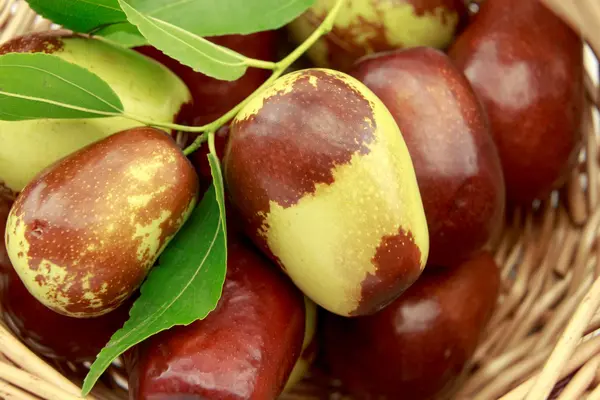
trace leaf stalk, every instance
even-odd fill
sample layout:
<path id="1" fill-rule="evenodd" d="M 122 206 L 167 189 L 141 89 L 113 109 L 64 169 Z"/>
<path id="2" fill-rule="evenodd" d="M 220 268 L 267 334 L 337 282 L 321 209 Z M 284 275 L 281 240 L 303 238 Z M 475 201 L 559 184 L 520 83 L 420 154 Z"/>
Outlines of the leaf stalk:
<path id="1" fill-rule="evenodd" d="M 298 47 L 283 59 L 276 63 L 272 74 L 267 81 L 262 84 L 259 88 L 244 100 L 221 117 L 209 124 L 198 127 L 193 127 L 177 126 L 178 130 L 190 132 L 213 132 L 213 133 L 237 115 L 241 109 L 251 101 L 256 96 L 269 86 L 276 80 L 297 60 L 324 35 L 331 31 L 336 18 L 342 6 L 346 0 L 337 0 L 334 7 L 315 31 Z M 195 141 L 184 150 L 184 154 L 189 155 L 198 149 L 206 139 L 205 135 L 199 135 Z M 211 151 L 212 154 L 216 155 Z"/>

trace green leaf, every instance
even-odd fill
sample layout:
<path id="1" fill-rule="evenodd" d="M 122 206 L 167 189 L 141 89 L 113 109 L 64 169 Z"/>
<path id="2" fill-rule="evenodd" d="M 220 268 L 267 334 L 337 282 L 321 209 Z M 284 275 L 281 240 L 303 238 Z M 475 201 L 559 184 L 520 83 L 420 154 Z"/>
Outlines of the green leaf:
<path id="1" fill-rule="evenodd" d="M 88 33 L 101 26 L 126 21 L 126 17 L 120 7 L 117 0 L 27 0 L 31 8 L 39 14 L 52 21 L 67 28 L 77 32 Z"/>
<path id="2" fill-rule="evenodd" d="M 88 394 L 101 375 L 117 357 L 135 345 L 156 334 L 177 325 L 187 325 L 197 320 L 203 319 L 214 310 L 221 295 L 226 272 L 227 249 L 219 203 L 216 196 L 215 186 L 211 186 L 200 204 L 193 212 L 188 220 L 160 256 L 159 265 L 153 268 L 141 288 L 141 293 L 130 311 L 130 317 L 122 329 L 116 332 L 92 365 L 83 385 L 82 392 L 84 396 Z"/>
<path id="3" fill-rule="evenodd" d="M 140 33 L 136 26 L 135 26 L 127 22 L 125 23 L 118 23 L 106 26 L 95 31 L 92 35 L 102 37 L 112 42 L 127 48 L 130 48 L 147 45 L 148 43 L 147 39 Z"/>
<path id="4" fill-rule="evenodd" d="M 188 66 L 213 78 L 232 81 L 241 77 L 245 72 L 247 68 L 245 57 L 231 50 L 215 44 L 167 22 L 142 14 L 131 6 L 124 0 L 118 0 L 128 17 L 130 22 L 137 26 L 141 32 L 151 44 L 169 56 Z"/>
<path id="5" fill-rule="evenodd" d="M 0 56 L 0 120 L 14 121 L 44 118 L 94 118 L 120 115 L 124 111 L 122 103 L 117 95 L 104 80 L 86 69 L 63 60 L 57 56 L 40 53 L 31 54 L 27 53 L 11 53 Z"/>
<path id="6" fill-rule="evenodd" d="M 313 4 L 315 0 L 211 0 L 128 0 L 129 4 L 143 14 L 165 21 L 191 32 L 199 36 L 214 36 L 230 34 L 245 34 L 274 29 L 278 29 L 294 19 Z"/>

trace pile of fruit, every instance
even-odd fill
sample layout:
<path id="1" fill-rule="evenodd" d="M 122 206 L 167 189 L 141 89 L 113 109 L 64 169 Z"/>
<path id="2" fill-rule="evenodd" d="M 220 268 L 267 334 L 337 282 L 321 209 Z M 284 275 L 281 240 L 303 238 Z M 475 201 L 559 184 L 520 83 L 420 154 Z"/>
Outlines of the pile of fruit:
<path id="1" fill-rule="evenodd" d="M 2 318 L 15 335 L 40 356 L 63 362 L 94 361 L 102 349 L 127 340 L 113 335 L 124 326 L 131 332 L 169 314 L 173 321 L 121 349 L 132 399 L 275 399 L 306 376 L 312 365 L 341 382 L 342 390 L 358 399 L 422 400 L 452 398 L 499 299 L 501 275 L 490 252 L 513 206 L 528 206 L 562 186 L 579 155 L 584 98 L 582 40 L 538 0 L 488 0 L 470 13 L 462 0 L 416 1 L 318 0 L 282 29 L 209 37 L 210 42 L 268 64 L 307 41 L 328 15 L 336 17 L 332 28 L 280 77 L 271 81 L 267 69 L 249 68 L 240 79 L 224 81 L 196 71 L 148 44 L 128 49 L 107 40 L 65 31 L 38 32 L 17 38 L 0 46 L 0 58 L 27 53 L 50 55 L 94 73 L 110 86 L 131 118 L 109 115 L 104 118 L 26 118 L 28 111 L 6 103 L 8 89 L 0 86 L 0 229 L 6 236 L 0 248 Z M 177 265 L 193 253 L 200 265 L 220 263 L 210 251 L 220 237 L 226 244 L 226 276 L 214 275 L 186 294 L 187 302 L 151 303 L 181 275 Z M 192 317 L 178 318 L 216 290 L 215 306 Z M 227 229 L 206 233 L 211 215 Z M 180 127 L 216 127 L 207 135 Z M 60 101 L 51 99 L 38 108 L 52 111 Z M 143 322 L 131 322 L 148 308 Z M 92 108 L 82 96 L 80 109 Z M 205 210 L 217 198 L 212 214 Z M 39 88 L 53 85 L 41 79 Z"/>

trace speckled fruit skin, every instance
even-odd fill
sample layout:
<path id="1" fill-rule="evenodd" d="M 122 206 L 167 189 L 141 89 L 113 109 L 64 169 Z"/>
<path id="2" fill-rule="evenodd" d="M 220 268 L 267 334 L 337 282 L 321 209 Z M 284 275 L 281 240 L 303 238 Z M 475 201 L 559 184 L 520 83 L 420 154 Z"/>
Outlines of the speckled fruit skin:
<path id="1" fill-rule="evenodd" d="M 249 68 L 242 77 L 234 81 L 223 81 L 209 77 L 190 68 L 167 56 L 159 50 L 149 46 L 137 47 L 137 51 L 158 61 L 167 67 L 181 78 L 189 88 L 193 98 L 193 105 L 191 111 L 191 123 L 195 125 L 202 125 L 207 124 L 219 118 L 245 99 L 269 78 L 270 74 L 269 70 L 254 68 Z M 267 61 L 276 61 L 278 35 L 277 31 L 266 31 L 247 35 L 229 35 L 205 38 L 216 44 L 230 49 L 251 58 Z"/>
<path id="2" fill-rule="evenodd" d="M 261 249 L 280 265 L 303 292 L 317 304 L 334 313 L 346 316 L 374 313 L 391 302 L 417 279 L 426 263 L 429 245 L 426 221 L 414 171 L 408 151 L 393 117 L 377 97 L 359 81 L 341 72 L 322 69 L 308 69 L 285 75 L 251 101 L 238 115 L 232 124 L 224 161 L 225 176 L 232 204 L 238 208 L 249 235 Z"/>
<path id="3" fill-rule="evenodd" d="M 118 133 L 84 148 L 61 160 L 45 170 L 21 192 L 10 213 L 6 230 L 6 245 L 12 264 L 27 288 L 39 301 L 55 311 L 72 317 L 90 317 L 102 315 L 118 307 L 137 289 L 161 252 L 188 217 L 196 202 L 198 193 L 198 178 L 191 164 L 168 134 L 152 128 L 135 128 Z"/>
<path id="4" fill-rule="evenodd" d="M 305 298 L 305 313 L 306 317 L 305 322 L 305 329 L 304 338 L 300 355 L 289 377 L 284 389 L 284 392 L 289 391 L 305 377 L 309 370 L 317 355 L 318 350 L 317 325 L 317 319 L 318 313 L 316 304 L 306 297 Z"/>
<path id="5" fill-rule="evenodd" d="M 331 32 L 318 42 L 308 51 L 308 55 L 318 67 L 331 68 L 347 72 L 354 62 L 364 55 L 401 48 L 424 46 L 439 48 L 446 48 L 451 42 L 456 32 L 463 24 L 468 16 L 463 0 L 352 0 L 342 7 Z M 336 0 L 318 0 L 310 9 L 288 25 L 291 38 L 299 43 L 305 40 L 318 26 L 335 5 Z"/>
<path id="6" fill-rule="evenodd" d="M 92 361 L 108 341 L 114 332 L 120 328 L 128 318 L 128 312 L 130 304 L 125 304 L 115 311 L 98 318 L 88 319 L 78 319 L 64 316 L 50 310 L 33 297 L 27 290 L 12 267 L 3 241 L 0 241 L 0 301 L 2 309 L 2 317 L 6 325 L 18 339 L 39 355 L 57 360 L 75 362 Z M 0 188 L 0 232 L 5 232 L 6 223 L 14 198 Z"/>
<path id="7" fill-rule="evenodd" d="M 542 198 L 564 182 L 568 172 L 575 162 L 581 140 L 581 124 L 584 101 L 582 40 L 559 18 L 537 0 L 487 0 L 471 24 L 451 48 L 449 54 L 456 64 L 465 74 L 484 103 L 489 115 L 493 134 L 501 158 L 506 184 L 507 196 L 510 203 L 529 204 L 534 198 Z"/>
<path id="8" fill-rule="evenodd" d="M 341 379 L 345 387 L 352 391 L 356 399 L 382 400 L 389 399 L 431 400 L 441 398 L 451 393 L 466 363 L 472 355 L 495 306 L 499 292 L 500 280 L 498 268 L 489 252 L 481 252 L 457 268 L 429 271 L 429 265 L 426 273 L 396 301 L 379 313 L 372 316 L 348 319 L 326 314 L 323 320 L 323 329 L 325 357 L 334 376 Z"/>
<path id="9" fill-rule="evenodd" d="M 430 238 L 429 264 L 451 266 L 463 261 L 484 245 L 502 225 L 505 199 L 504 181 L 498 153 L 490 133 L 485 111 L 462 73 L 455 68 L 449 58 L 442 51 L 423 47 L 378 54 L 361 60 L 351 73 L 374 92 L 389 109 L 398 125 L 407 144 L 414 165 L 427 219 Z"/>
<path id="10" fill-rule="evenodd" d="M 168 399 L 255 400 L 276 399 L 281 392 L 301 351 L 304 333 L 305 317 L 303 296 L 286 277 L 255 249 L 251 245 L 229 235 L 227 276 L 222 296 L 215 310 L 205 319 L 184 327 L 176 327 L 152 337 L 136 347 L 129 357 L 128 366 L 130 370 L 130 400 Z"/>
<path id="11" fill-rule="evenodd" d="M 126 112 L 154 121 L 171 122 L 178 120 L 179 114 L 185 112 L 186 104 L 191 102 L 191 95 L 183 82 L 174 74 L 160 64 L 141 55 L 100 41 L 58 31 L 33 34 L 14 39 L 0 46 L 0 55 L 11 52 L 43 52 L 51 54 L 90 70 L 107 82 L 120 98 Z M 56 161 L 90 144 L 113 134 L 142 124 L 126 118 L 113 117 L 105 118 L 64 120 L 47 119 L 24 121 L 0 121 L 0 180 L 17 193 L 42 170 Z"/>

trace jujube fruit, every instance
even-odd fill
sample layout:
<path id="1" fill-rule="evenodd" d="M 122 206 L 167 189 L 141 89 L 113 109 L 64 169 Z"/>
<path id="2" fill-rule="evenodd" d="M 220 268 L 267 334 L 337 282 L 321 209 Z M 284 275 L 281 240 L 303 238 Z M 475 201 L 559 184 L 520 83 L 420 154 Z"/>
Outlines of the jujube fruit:
<path id="1" fill-rule="evenodd" d="M 124 323 L 128 318 L 128 312 L 130 304 L 126 303 L 116 310 L 99 318 L 82 319 L 67 317 L 50 310 L 42 304 L 29 293 L 14 270 L 6 253 L 4 241 L 0 241 L 0 299 L 3 320 L 6 325 L 18 339 L 39 355 L 57 360 L 75 362 L 92 361 L 108 342 L 110 338 Z M 4 232 L 8 215 L 14 199 L 7 194 L 3 195 L 0 188 L 0 232 Z"/>
<path id="2" fill-rule="evenodd" d="M 352 71 L 353 75 L 373 91 L 389 109 L 398 125 L 409 150 L 414 165 L 427 219 L 430 239 L 429 264 L 451 266 L 464 260 L 484 245 L 502 227 L 505 198 L 505 190 L 500 160 L 491 135 L 485 111 L 465 78 L 444 53 L 430 48 L 416 48 L 374 55 L 358 62 Z"/>
<path id="3" fill-rule="evenodd" d="M 457 379 L 472 356 L 496 304 L 500 285 L 499 269 L 489 253 L 481 252 L 456 268 L 430 271 L 428 265 L 426 273 L 397 300 L 379 313 L 371 316 L 348 319 L 329 314 L 323 320 L 325 358 L 334 376 L 342 380 L 344 387 L 350 390 L 356 399 L 425 400 L 444 398 L 455 389 Z"/>
<path id="4" fill-rule="evenodd" d="M 329 67 L 343 71 L 347 71 L 355 61 L 364 55 L 401 48 L 407 48 L 419 46 L 428 46 L 443 49 L 450 44 L 456 32 L 468 16 L 463 0 L 435 0 L 431 1 L 411 0 L 390 1 L 386 0 L 353 0 L 343 5 L 334 23 L 333 30 L 322 38 L 306 53 L 318 67 Z M 335 5 L 336 0 L 317 0 L 310 9 L 288 25 L 291 36 L 298 44 L 309 37 Z"/>
<path id="5" fill-rule="evenodd" d="M 305 316 L 303 296 L 284 275 L 254 248 L 240 239 L 230 234 L 228 248 L 228 266 L 226 279 L 222 295 L 215 310 L 206 317 L 187 326 L 178 326 L 156 335 L 136 346 L 128 356 L 130 400 L 201 398 L 216 400 L 224 399 L 257 400 L 276 399 L 281 392 L 300 354 L 304 334 Z"/>
<path id="6" fill-rule="evenodd" d="M 31 34 L 14 39 L 0 46 L 0 55 L 13 52 L 26 53 L 45 52 L 87 69 L 96 74 L 107 83 L 121 99 L 125 112 L 151 121 L 162 122 L 174 122 L 187 103 L 191 102 L 191 96 L 184 83 L 174 74 L 162 65 L 139 54 L 106 42 L 60 31 L 53 31 Z M 143 125 L 136 121 L 121 117 L 82 119 L 39 119 L 23 121 L 0 121 L 0 181 L 17 193 L 47 166 L 87 145 L 123 130 Z"/>
<path id="7" fill-rule="evenodd" d="M 28 290 L 42 303 L 59 313 L 77 317 L 90 317 L 102 315 L 118 307 L 138 288 L 161 252 L 185 221 L 195 205 L 198 193 L 198 178 L 191 164 L 170 136 L 160 130 L 143 127 L 120 132 L 84 148 L 59 161 L 42 172 L 21 192 L 10 213 L 6 229 L 6 246 L 13 266 Z"/>
<path id="8" fill-rule="evenodd" d="M 310 69 L 287 74 L 258 95 L 240 112 L 232 124 L 224 161 L 224 171 L 231 202 L 238 210 L 249 235 L 262 250 L 278 263 L 304 293 L 320 306 L 340 315 L 360 315 L 374 313 L 395 299 L 419 277 L 427 259 L 429 243 L 425 216 L 410 156 L 395 121 L 385 106 L 368 88 L 352 77 L 334 70 Z"/>
<path id="9" fill-rule="evenodd" d="M 500 154 L 505 179 L 508 201 L 518 204 L 529 204 L 536 198 L 541 199 L 563 183 L 577 158 L 581 137 L 581 125 L 584 101 L 582 40 L 570 27 L 538 0 L 487 0 L 482 6 L 472 23 L 457 40 L 449 51 L 449 55 L 464 73 L 484 103 L 490 118 L 492 133 Z"/>

